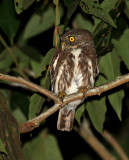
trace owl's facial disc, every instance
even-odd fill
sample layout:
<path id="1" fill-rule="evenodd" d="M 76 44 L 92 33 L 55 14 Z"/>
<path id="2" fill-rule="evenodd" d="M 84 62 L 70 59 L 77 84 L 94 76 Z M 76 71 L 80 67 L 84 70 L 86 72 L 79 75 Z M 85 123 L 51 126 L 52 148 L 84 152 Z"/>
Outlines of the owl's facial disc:
<path id="1" fill-rule="evenodd" d="M 63 51 L 71 48 L 72 49 L 76 48 L 76 46 L 74 42 L 75 42 L 75 37 L 73 36 L 67 36 L 65 40 L 61 41 L 61 48 Z"/>
<path id="2" fill-rule="evenodd" d="M 73 49 L 77 47 L 76 45 L 72 44 L 72 42 L 70 43 L 66 41 L 62 41 L 61 44 L 61 49 L 64 51 L 71 49 Z"/>

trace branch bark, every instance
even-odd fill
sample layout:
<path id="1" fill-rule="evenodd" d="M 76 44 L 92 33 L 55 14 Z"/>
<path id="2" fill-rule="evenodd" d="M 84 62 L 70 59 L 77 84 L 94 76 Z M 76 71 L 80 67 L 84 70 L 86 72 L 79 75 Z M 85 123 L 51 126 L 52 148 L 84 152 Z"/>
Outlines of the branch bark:
<path id="1" fill-rule="evenodd" d="M 26 86 L 32 90 L 32 89 L 41 93 L 44 95 L 45 95 L 50 98 L 54 100 L 56 102 L 60 101 L 60 100 L 56 95 L 49 91 L 36 84 L 33 83 L 20 77 L 17 78 L 12 76 L 1 74 L 0 73 L 0 78 L 1 80 L 5 80 L 18 83 L 23 85 Z"/>
<path id="2" fill-rule="evenodd" d="M 73 101 L 77 100 L 82 99 L 84 95 L 81 92 L 70 95 L 65 97 L 63 102 L 61 102 L 59 98 L 56 95 L 49 91 L 39 86 L 38 85 L 23 79 L 24 78 L 17 78 L 15 77 L 2 74 L 0 74 L 0 79 L 5 80 L 22 84 L 43 94 L 54 100 L 56 104 L 45 112 L 41 114 L 35 118 L 24 123 L 20 125 L 19 124 L 19 129 L 21 133 L 23 133 L 31 131 L 35 128 L 39 126 L 39 124 L 49 116 L 54 113 L 61 108 L 67 104 Z M 87 91 L 87 93 L 85 93 L 85 97 L 88 97 L 96 95 L 101 95 L 102 93 L 112 89 L 125 83 L 129 82 L 129 74 L 125 74 L 127 75 L 120 76 L 116 78 L 116 80 L 110 82 L 100 86 L 94 88 Z"/>
<path id="3" fill-rule="evenodd" d="M 64 106 L 69 103 L 73 101 L 78 100 L 83 98 L 83 94 L 80 92 L 78 93 L 76 93 L 72 95 L 66 96 L 63 101 L 63 103 L 60 103 L 56 104 L 45 112 L 40 114 L 40 115 L 31 120 L 28 121 L 24 123 L 19 126 L 20 132 L 23 133 L 31 131 L 35 128 L 38 127 L 41 122 L 51 115 Z M 115 78 L 117 79 L 106 84 L 102 85 L 98 87 L 96 87 L 87 91 L 87 93 L 85 93 L 85 97 L 88 97 L 96 95 L 101 95 L 102 93 L 114 88 L 123 84 L 127 82 L 129 82 L 129 74 L 126 75 Z"/>

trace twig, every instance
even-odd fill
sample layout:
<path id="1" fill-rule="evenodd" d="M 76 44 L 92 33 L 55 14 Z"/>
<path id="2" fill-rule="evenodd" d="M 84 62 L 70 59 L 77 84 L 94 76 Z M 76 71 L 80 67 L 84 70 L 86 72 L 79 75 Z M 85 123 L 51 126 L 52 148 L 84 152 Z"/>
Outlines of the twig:
<path id="1" fill-rule="evenodd" d="M 105 130 L 104 129 L 103 134 L 104 138 L 108 140 L 108 141 L 114 148 L 120 156 L 122 160 L 129 160 L 129 159 L 121 147 L 118 143 L 112 136 L 112 135 Z"/>
<path id="2" fill-rule="evenodd" d="M 32 89 L 30 90 L 34 89 L 34 90 L 39 92 L 43 94 L 44 95 L 45 95 L 50 98 L 57 102 L 61 100 L 56 96 L 56 95 L 49 91 L 43 88 L 38 85 L 31 82 L 23 79 L 24 78 L 19 77 L 17 78 L 12 76 L 1 74 L 0 75 L 0 79 L 9 81 L 14 82 L 25 85 L 26 86 L 30 88 Z"/>
<path id="3" fill-rule="evenodd" d="M 56 104 L 53 106 L 45 112 L 41 114 L 35 118 L 24 123 L 19 125 L 19 129 L 20 133 L 24 133 L 29 132 L 36 128 L 40 125 L 40 121 L 41 122 L 51 115 L 55 112 L 60 109 L 61 105 L 57 104 Z"/>
<path id="4" fill-rule="evenodd" d="M 14 54 L 13 53 L 12 48 L 9 47 L 1 35 L 0 36 L 0 40 L 4 47 L 6 48 L 12 59 L 15 64 L 15 65 L 17 68 L 20 75 L 24 78 L 28 80 L 28 78 L 24 73 L 19 66 L 18 62 Z"/>
<path id="5" fill-rule="evenodd" d="M 63 103 L 56 104 L 45 112 L 41 114 L 35 118 L 24 123 L 19 126 L 20 132 L 23 133 L 31 131 L 35 128 L 38 127 L 41 122 L 58 110 L 67 104 L 73 101 L 77 100 L 82 99 L 84 95 L 81 93 L 75 93 L 75 94 L 67 96 L 64 98 Z M 96 87 L 87 91 L 87 93 L 85 93 L 86 98 L 87 97 L 97 95 L 101 95 L 102 93 L 114 88 L 123 84 L 129 81 L 129 74 L 126 75 L 115 78 L 117 79 L 113 81 L 98 87 Z M 0 78 L 1 80 L 1 76 Z"/>
<path id="6" fill-rule="evenodd" d="M 75 128 L 75 131 L 89 144 L 97 153 L 103 160 L 116 160 L 116 159 L 104 146 L 95 136 L 92 132 L 89 126 L 89 124 L 87 120 L 85 118 L 81 124 L 80 128 L 78 129 L 79 128 Z"/>

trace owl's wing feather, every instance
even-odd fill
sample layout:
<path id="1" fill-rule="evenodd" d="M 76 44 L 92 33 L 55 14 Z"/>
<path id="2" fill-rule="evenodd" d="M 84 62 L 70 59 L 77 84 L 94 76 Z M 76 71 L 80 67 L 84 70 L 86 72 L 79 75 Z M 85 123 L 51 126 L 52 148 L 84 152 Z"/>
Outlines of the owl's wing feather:
<path id="1" fill-rule="evenodd" d="M 60 52 L 60 51 L 61 50 L 57 49 L 53 56 L 50 66 L 50 71 L 51 83 L 52 86 L 51 89 L 54 93 L 54 85 L 56 80 L 57 70 L 57 63 Z"/>
<path id="2" fill-rule="evenodd" d="M 58 95 L 60 91 L 66 91 L 66 89 L 70 86 L 71 82 L 71 80 L 73 76 L 74 63 L 72 58 L 74 57 L 69 53 L 67 52 L 61 52 L 59 48 L 55 53 L 52 61 L 50 67 L 51 83 L 52 87 L 52 91 L 56 94 Z"/>

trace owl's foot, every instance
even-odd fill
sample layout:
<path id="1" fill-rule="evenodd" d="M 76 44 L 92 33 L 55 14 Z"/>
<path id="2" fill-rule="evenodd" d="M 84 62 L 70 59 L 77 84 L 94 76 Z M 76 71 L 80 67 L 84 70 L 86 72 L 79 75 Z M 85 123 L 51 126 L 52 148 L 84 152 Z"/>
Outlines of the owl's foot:
<path id="1" fill-rule="evenodd" d="M 63 103 L 63 100 L 66 95 L 67 94 L 63 91 L 61 91 L 60 93 L 59 91 L 59 96 L 58 96 Z"/>
<path id="2" fill-rule="evenodd" d="M 83 97 L 86 98 L 85 94 L 86 94 L 88 90 L 86 86 L 82 86 L 78 88 L 78 91 L 83 93 Z"/>

